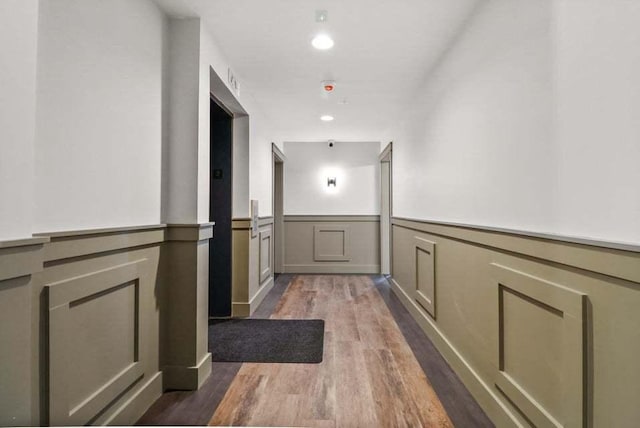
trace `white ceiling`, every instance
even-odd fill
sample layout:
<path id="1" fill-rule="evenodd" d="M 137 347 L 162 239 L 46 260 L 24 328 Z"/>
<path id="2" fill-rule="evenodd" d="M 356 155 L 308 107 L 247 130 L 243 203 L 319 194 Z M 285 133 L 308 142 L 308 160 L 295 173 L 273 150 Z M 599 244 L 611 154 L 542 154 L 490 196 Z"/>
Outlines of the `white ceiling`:
<path id="1" fill-rule="evenodd" d="M 280 131 L 276 139 L 287 141 L 307 141 L 333 139 L 340 141 L 378 141 L 384 138 L 393 120 L 402 115 L 412 94 L 424 80 L 428 71 L 455 36 L 462 24 L 480 0 L 178 0 L 157 0 L 158 4 L 171 16 L 199 16 L 229 61 L 241 84 L 241 91 L 249 91 Z M 334 49 L 326 51 L 315 50 L 309 42 L 318 32 L 327 32 L 335 41 Z M 330 95 L 323 94 L 320 81 L 330 79 L 336 80 L 336 90 Z M 328 10 L 328 23 L 315 23 L 315 10 Z M 321 114 L 332 114 L 336 119 L 332 122 L 320 122 Z"/>

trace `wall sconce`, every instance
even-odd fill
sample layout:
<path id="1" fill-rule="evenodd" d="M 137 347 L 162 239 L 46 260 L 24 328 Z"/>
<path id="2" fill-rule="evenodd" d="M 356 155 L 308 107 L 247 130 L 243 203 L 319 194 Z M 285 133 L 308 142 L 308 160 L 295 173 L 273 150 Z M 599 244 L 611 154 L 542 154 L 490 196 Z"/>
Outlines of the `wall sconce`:
<path id="1" fill-rule="evenodd" d="M 336 187 L 336 177 L 327 177 L 327 186 L 329 187 L 334 186 L 332 187 Z"/>

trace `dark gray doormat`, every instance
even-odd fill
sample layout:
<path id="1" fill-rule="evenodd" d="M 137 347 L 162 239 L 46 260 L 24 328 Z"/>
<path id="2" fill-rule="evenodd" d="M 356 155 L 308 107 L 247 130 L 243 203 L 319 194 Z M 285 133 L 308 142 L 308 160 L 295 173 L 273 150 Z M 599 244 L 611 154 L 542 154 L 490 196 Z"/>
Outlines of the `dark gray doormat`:
<path id="1" fill-rule="evenodd" d="M 323 360 L 324 320 L 308 320 L 248 319 L 211 320 L 209 327 L 209 348 L 214 362 L 245 362 L 268 363 L 319 363 Z"/>

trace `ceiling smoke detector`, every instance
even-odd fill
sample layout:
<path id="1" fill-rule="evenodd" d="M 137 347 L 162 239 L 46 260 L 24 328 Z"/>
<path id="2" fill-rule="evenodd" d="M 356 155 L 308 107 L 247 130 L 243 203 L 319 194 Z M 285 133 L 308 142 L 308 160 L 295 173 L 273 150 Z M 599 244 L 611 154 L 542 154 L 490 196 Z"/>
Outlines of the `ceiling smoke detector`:
<path id="1" fill-rule="evenodd" d="M 328 93 L 330 93 L 334 91 L 335 87 L 335 81 L 330 80 L 326 80 L 321 82 L 322 84 L 323 90 Z"/>

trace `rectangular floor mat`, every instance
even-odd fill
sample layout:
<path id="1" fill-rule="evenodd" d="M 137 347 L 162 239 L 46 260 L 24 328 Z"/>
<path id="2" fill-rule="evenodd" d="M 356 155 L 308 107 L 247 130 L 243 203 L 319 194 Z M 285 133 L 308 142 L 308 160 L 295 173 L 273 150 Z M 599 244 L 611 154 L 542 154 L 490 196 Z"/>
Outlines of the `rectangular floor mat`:
<path id="1" fill-rule="evenodd" d="M 314 319 L 310 320 L 272 319 L 247 319 L 211 320 L 209 327 L 209 348 L 214 362 L 243 362 L 266 363 L 321 363 L 323 358 L 324 330 L 324 320 Z"/>

